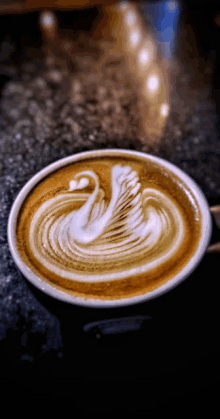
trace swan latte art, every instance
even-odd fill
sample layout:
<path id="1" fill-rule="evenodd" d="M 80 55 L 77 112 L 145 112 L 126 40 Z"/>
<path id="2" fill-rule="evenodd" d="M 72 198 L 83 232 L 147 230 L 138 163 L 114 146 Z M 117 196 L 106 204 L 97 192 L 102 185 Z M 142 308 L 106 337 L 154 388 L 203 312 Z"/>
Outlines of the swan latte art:
<path id="1" fill-rule="evenodd" d="M 59 290 L 84 298 L 119 299 L 142 294 L 157 288 L 174 277 L 189 261 L 195 253 L 201 234 L 201 216 L 198 204 L 192 192 L 181 179 L 157 162 L 135 155 L 100 153 L 98 157 L 85 156 L 53 172 L 39 182 L 26 198 L 19 213 L 16 233 L 18 250 L 25 264 L 41 279 Z"/>

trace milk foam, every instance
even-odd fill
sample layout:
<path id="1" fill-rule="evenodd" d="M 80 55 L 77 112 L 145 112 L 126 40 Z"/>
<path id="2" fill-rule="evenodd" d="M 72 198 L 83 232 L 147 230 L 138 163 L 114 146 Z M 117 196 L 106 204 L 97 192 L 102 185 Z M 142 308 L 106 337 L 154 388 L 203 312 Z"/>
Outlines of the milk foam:
<path id="1" fill-rule="evenodd" d="M 138 173 L 129 166 L 122 166 L 117 164 L 111 168 L 111 200 L 107 203 L 104 192 L 100 186 L 99 176 L 92 170 L 79 172 L 69 183 L 68 191 L 48 200 L 41 205 L 35 213 L 31 221 L 29 233 L 29 245 L 34 256 L 43 267 L 63 278 L 85 282 L 111 281 L 142 273 L 146 273 L 170 260 L 180 247 L 184 239 L 185 229 L 184 220 L 178 207 L 168 196 L 154 188 L 146 188 L 141 191 L 141 185 Z M 91 181 L 95 186 L 92 193 L 86 193 L 82 191 Z"/>

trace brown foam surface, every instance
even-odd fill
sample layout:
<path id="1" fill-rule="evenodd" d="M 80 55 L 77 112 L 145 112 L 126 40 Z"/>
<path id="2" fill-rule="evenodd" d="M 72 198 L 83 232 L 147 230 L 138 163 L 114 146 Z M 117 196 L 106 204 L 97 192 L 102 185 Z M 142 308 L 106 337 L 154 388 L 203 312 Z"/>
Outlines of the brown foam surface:
<path id="1" fill-rule="evenodd" d="M 196 251 L 201 233 L 201 215 L 195 198 L 186 185 L 172 173 L 162 167 L 157 163 L 143 160 L 137 157 L 133 158 L 124 157 L 109 157 L 86 159 L 69 165 L 56 171 L 41 181 L 27 197 L 19 214 L 17 228 L 17 244 L 18 250 L 23 260 L 36 275 L 57 289 L 68 293 L 86 298 L 117 299 L 129 297 L 142 294 L 153 290 L 165 283 L 178 273 L 187 263 Z M 111 169 L 115 164 L 128 165 L 138 173 L 141 185 L 140 193 L 146 188 L 153 188 L 166 194 L 176 206 L 180 212 L 184 223 L 185 236 L 180 248 L 174 254 L 171 259 L 144 274 L 140 273 L 121 279 L 99 282 L 82 282 L 59 277 L 56 273 L 51 271 L 40 265 L 30 249 L 28 238 L 30 225 L 33 216 L 41 205 L 49 199 L 67 191 L 69 187 L 69 183 L 77 173 L 83 170 L 93 170 L 99 177 L 101 186 L 104 192 L 106 202 L 109 203 L 111 196 Z M 87 273 L 92 275 L 96 270 L 95 260 Z M 90 194 L 95 186 L 91 184 L 82 191 Z M 109 268 L 109 272 L 113 272 L 116 266 L 114 264 Z M 132 269 L 135 263 L 128 264 L 127 269 Z M 81 266 L 82 273 L 85 266 Z M 142 265 L 141 259 L 138 264 Z M 121 267 L 122 272 L 125 267 Z"/>

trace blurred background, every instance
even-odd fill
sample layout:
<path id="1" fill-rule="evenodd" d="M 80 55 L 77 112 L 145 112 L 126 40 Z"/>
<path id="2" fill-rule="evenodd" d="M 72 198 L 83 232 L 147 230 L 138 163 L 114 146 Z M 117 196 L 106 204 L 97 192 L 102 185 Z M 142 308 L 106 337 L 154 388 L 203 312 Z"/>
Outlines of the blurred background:
<path id="1" fill-rule="evenodd" d="M 136 96 L 139 119 L 135 123 L 139 132 L 138 136 L 147 137 L 145 142 L 158 143 L 163 135 L 170 115 L 171 105 L 171 91 L 177 90 L 174 85 L 179 83 L 178 74 L 186 76 L 185 87 L 189 91 L 181 98 L 183 83 L 177 95 L 180 99 L 178 112 L 185 118 L 186 108 L 191 108 L 192 114 L 196 96 L 198 101 L 202 100 L 198 95 L 198 89 L 202 89 L 207 98 L 214 101 L 218 115 L 220 108 L 218 97 L 219 86 L 219 58 L 218 49 L 220 33 L 220 9 L 214 0 L 204 2 L 183 0 L 169 1 L 162 0 L 121 2 L 96 0 L 92 1 L 65 0 L 41 2 L 33 0 L 24 1 L 12 0 L 8 1 L 0 0 L 0 85 L 2 89 L 6 81 L 11 79 L 18 80 L 22 77 L 27 81 L 29 77 L 46 68 L 66 68 L 70 76 L 79 73 L 96 73 L 96 83 L 109 77 L 109 73 L 124 65 L 124 71 L 120 82 L 129 81 Z M 103 127 L 108 126 L 108 119 L 104 118 Z M 104 61 L 106 65 L 104 72 L 103 67 Z M 123 126 L 123 117 L 120 122 Z"/>

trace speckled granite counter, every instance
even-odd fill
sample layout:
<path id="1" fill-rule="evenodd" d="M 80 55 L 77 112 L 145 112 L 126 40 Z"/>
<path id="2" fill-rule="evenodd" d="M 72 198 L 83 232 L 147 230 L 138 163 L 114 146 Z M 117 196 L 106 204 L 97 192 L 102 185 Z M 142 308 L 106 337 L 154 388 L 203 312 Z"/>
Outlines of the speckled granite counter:
<path id="1" fill-rule="evenodd" d="M 99 108 L 104 95 L 112 94 L 113 84 L 105 91 L 97 87 L 89 91 L 78 78 L 73 84 L 83 97 L 81 104 L 70 100 L 64 75 L 57 71 L 52 74 L 47 72 L 31 77 L 28 73 L 24 73 L 22 80 L 8 83 L 4 88 L 1 104 L 0 129 L 0 239 L 1 248 L 0 259 L 0 324 L 1 378 L 16 390 L 17 394 L 24 392 L 30 396 L 36 394 L 67 397 L 71 396 L 72 388 L 64 378 L 70 377 L 80 383 L 123 382 L 123 384 L 144 379 L 149 405 L 157 403 L 153 395 L 155 388 L 161 403 L 174 398 L 191 397 L 191 402 L 196 404 L 204 394 L 219 382 L 219 361 L 216 365 L 219 353 L 219 344 L 217 333 L 219 321 L 218 302 L 218 255 L 206 255 L 194 273 L 182 284 L 168 294 L 153 301 L 126 308 L 102 310 L 87 309 L 68 305 L 52 299 L 32 287 L 22 276 L 12 260 L 7 243 L 7 220 L 12 203 L 23 185 L 36 173 L 51 162 L 77 152 L 102 148 L 125 148 L 148 152 L 163 157 L 179 166 L 197 181 L 211 204 L 219 203 L 220 189 L 220 156 L 219 127 L 214 104 L 204 92 L 200 92 L 197 105 L 192 104 L 188 107 L 184 100 L 184 90 L 188 82 L 184 75 L 179 76 L 178 84 L 183 89 L 172 95 L 172 111 L 161 146 L 155 151 L 148 142 L 138 136 L 134 108 L 133 125 L 129 125 L 131 118 L 125 114 L 122 119 L 126 128 L 122 133 L 114 124 L 111 133 L 106 125 L 105 112 Z M 97 320 L 135 315 L 148 314 L 153 318 L 138 333 L 110 336 L 85 335 L 82 328 L 86 323 Z M 134 100 L 133 93 L 128 90 L 118 105 L 122 107 Z"/>

